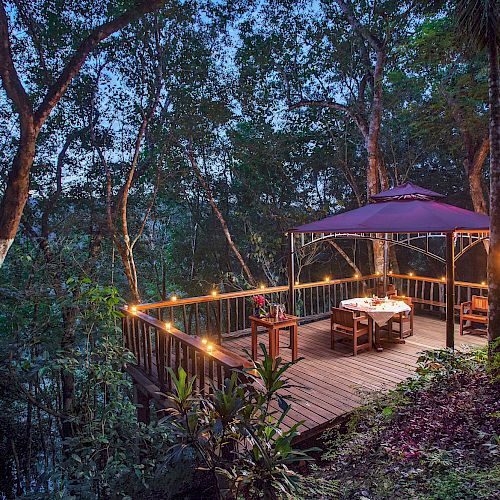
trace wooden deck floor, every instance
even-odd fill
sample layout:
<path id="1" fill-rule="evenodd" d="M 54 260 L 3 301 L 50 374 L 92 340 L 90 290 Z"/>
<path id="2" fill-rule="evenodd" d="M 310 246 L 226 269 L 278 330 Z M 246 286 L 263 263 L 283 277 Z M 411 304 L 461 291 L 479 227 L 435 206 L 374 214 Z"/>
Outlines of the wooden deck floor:
<path id="1" fill-rule="evenodd" d="M 288 427 L 299 421 L 304 421 L 301 431 L 301 439 L 305 439 L 319 433 L 335 419 L 361 405 L 363 395 L 371 391 L 389 389 L 414 373 L 419 352 L 429 349 L 445 347 L 445 323 L 437 319 L 424 316 L 415 316 L 415 335 L 406 339 L 406 344 L 394 344 L 380 352 L 373 351 L 361 353 L 354 358 L 346 345 L 333 352 L 330 348 L 330 324 L 328 319 L 299 326 L 299 356 L 305 358 L 289 369 L 288 376 L 292 384 L 297 385 L 290 391 L 296 399 L 285 423 Z M 244 348 L 251 352 L 251 338 L 247 336 L 224 341 L 223 346 L 242 355 Z M 457 348 L 466 345 L 480 346 L 486 344 L 486 338 L 474 335 L 459 336 L 457 325 L 455 335 L 455 344 Z M 283 346 L 288 346 L 288 337 L 285 332 L 281 337 L 280 356 L 285 360 L 290 360 L 291 350 Z M 267 344 L 267 332 L 259 334 L 259 343 Z"/>

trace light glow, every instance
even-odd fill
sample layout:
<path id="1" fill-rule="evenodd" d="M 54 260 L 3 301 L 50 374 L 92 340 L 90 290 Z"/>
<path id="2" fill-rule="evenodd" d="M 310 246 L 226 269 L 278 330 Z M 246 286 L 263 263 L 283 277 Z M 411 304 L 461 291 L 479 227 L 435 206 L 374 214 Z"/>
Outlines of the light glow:
<path id="1" fill-rule="evenodd" d="M 213 344 L 209 343 L 208 345 L 207 343 L 207 352 L 212 353 L 213 349 Z"/>
<path id="2" fill-rule="evenodd" d="M 207 345 L 208 341 L 206 338 L 202 338 L 201 341 L 203 345 Z"/>
<path id="3" fill-rule="evenodd" d="M 137 312 L 137 307 L 135 306 L 131 306 L 130 309 L 131 313 L 135 315 Z"/>
<path id="4" fill-rule="evenodd" d="M 176 301 L 177 300 L 177 296 L 175 295 L 174 294 L 171 298 L 172 301 Z"/>
<path id="5" fill-rule="evenodd" d="M 165 325 L 166 330 L 170 332 L 171 331 L 172 323 L 170 322 L 166 322 Z"/>
<path id="6" fill-rule="evenodd" d="M 263 290 L 267 287 L 263 284 L 261 284 L 260 287 L 261 290 Z"/>
<path id="7" fill-rule="evenodd" d="M 211 292 L 212 296 L 216 296 L 217 294 L 217 290 L 214 290 Z"/>

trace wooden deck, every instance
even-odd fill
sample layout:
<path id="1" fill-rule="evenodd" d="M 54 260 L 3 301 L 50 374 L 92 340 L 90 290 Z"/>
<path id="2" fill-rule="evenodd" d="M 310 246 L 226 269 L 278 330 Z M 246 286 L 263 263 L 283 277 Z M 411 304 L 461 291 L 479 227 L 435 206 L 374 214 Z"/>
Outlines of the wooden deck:
<path id="1" fill-rule="evenodd" d="M 371 351 L 352 356 L 346 344 L 333 352 L 330 348 L 330 323 L 328 319 L 299 326 L 299 356 L 304 358 L 289 369 L 288 376 L 292 384 L 297 385 L 291 391 L 295 399 L 285 425 L 290 426 L 299 421 L 304 421 L 300 438 L 305 439 L 319 433 L 335 419 L 361 405 L 364 393 L 393 388 L 398 383 L 414 373 L 419 352 L 425 350 L 445 347 L 445 322 L 431 317 L 415 316 L 415 335 L 406 339 L 406 344 L 393 344 L 382 352 Z M 223 346 L 241 355 L 244 349 L 251 351 L 251 340 L 250 335 L 238 338 L 224 341 Z M 457 348 L 464 345 L 483 346 L 486 342 L 486 338 L 475 335 L 459 336 L 457 324 L 455 331 L 455 344 Z M 290 361 L 291 352 L 288 348 L 288 336 L 284 331 L 280 340 L 280 356 L 285 360 Z M 261 332 L 258 341 L 267 345 L 267 333 Z"/>

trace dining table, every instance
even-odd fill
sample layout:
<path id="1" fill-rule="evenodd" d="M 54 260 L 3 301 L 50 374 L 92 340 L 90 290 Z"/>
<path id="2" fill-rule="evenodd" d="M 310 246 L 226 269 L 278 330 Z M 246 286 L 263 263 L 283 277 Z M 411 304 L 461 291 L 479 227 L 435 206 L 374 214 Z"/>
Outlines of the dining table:
<path id="1" fill-rule="evenodd" d="M 395 314 L 402 313 L 411 313 L 411 307 L 404 300 L 396 300 L 388 298 L 375 298 L 364 297 L 360 298 L 353 298 L 344 300 L 339 303 L 341 307 L 350 310 L 360 312 L 368 316 L 373 320 L 371 323 L 378 325 L 379 328 L 375 328 L 375 346 L 378 351 L 383 350 L 382 342 L 397 343 L 405 343 L 404 339 L 395 338 L 392 331 L 392 328 L 388 328 L 388 337 L 383 339 L 379 337 L 380 328 L 388 323 L 392 319 Z"/>

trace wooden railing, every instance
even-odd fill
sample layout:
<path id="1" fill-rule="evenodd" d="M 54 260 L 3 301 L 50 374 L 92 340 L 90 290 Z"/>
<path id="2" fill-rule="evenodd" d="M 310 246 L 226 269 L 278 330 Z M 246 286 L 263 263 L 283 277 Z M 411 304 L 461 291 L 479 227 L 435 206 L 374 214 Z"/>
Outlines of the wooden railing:
<path id="1" fill-rule="evenodd" d="M 132 308 L 121 308 L 124 315 L 122 321 L 122 328 L 125 346 L 135 355 L 137 367 L 141 369 L 147 377 L 158 382 L 161 391 L 170 391 L 172 387 L 172 378 L 168 367 L 177 374 L 180 366 L 185 370 L 190 380 L 194 378 L 194 389 L 202 393 L 211 392 L 212 386 L 221 387 L 230 372 L 234 370 L 241 370 L 248 364 L 244 358 L 235 353 L 229 351 L 222 346 L 205 343 L 203 338 L 188 335 L 174 327 L 170 322 L 163 322 L 145 313 Z"/>
<path id="2" fill-rule="evenodd" d="M 411 274 L 392 274 L 388 277 L 394 284 L 399 294 L 408 296 L 413 298 L 414 303 L 422 310 L 434 311 L 444 313 L 446 305 L 446 283 L 444 278 L 439 279 L 420 276 L 416 276 Z M 455 283 L 455 307 L 459 308 L 460 303 L 470 300 L 473 295 L 487 296 L 488 287 L 486 283 L 476 283 L 457 281 Z"/>
<path id="3" fill-rule="evenodd" d="M 148 376 L 158 381 L 162 390 L 169 391 L 173 385 L 168 368 L 176 372 L 181 365 L 191 378 L 196 377 L 195 388 L 202 392 L 211 391 L 211 385 L 220 386 L 230 371 L 243 369 L 248 363 L 243 357 L 224 348 L 222 339 L 251 332 L 249 317 L 252 313 L 251 296 L 261 294 L 271 303 L 287 303 L 288 286 L 278 286 L 226 293 L 221 293 L 189 298 L 174 298 L 161 302 L 124 307 L 123 330 L 125 346 L 134 353 L 139 368 Z M 344 299 L 366 295 L 368 287 L 372 289 L 381 275 L 364 276 L 295 285 L 296 313 L 303 322 L 328 316 L 332 307 L 337 306 Z M 445 311 L 445 280 L 412 275 L 392 274 L 388 277 L 400 295 L 405 295 L 413 298 L 417 308 L 440 313 Z M 470 299 L 472 295 L 486 295 L 487 284 L 456 282 L 456 308 L 462 302 Z"/>
<path id="4" fill-rule="evenodd" d="M 216 293 L 203 296 L 187 298 L 178 298 L 174 297 L 167 301 L 138 305 L 137 310 L 156 317 L 162 321 L 169 321 L 179 327 L 188 335 L 205 336 L 220 344 L 224 338 L 240 334 L 248 333 L 250 329 L 249 317 L 252 313 L 251 297 L 255 295 L 262 295 L 271 303 L 287 304 L 288 300 L 288 286 L 276 286 L 226 293 Z M 341 300 L 365 294 L 367 288 L 373 287 L 379 276 L 374 274 L 368 276 L 347 278 L 317 282 L 296 284 L 295 293 L 296 315 L 300 316 L 304 321 L 317 318 L 329 314 L 332 307 L 338 305 Z"/>

